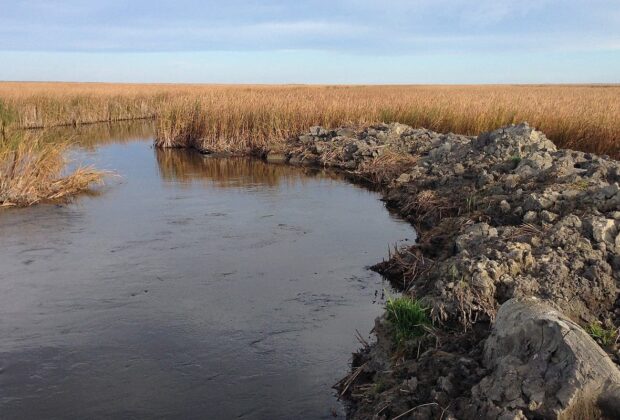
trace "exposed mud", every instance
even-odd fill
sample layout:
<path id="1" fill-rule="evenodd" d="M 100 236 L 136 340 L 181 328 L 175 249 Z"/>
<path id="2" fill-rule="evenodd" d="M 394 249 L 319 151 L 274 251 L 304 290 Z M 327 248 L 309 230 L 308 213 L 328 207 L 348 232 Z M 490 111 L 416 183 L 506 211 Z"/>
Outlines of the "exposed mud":
<path id="1" fill-rule="evenodd" d="M 361 350 L 354 358 L 352 375 L 341 383 L 341 390 L 351 403 L 350 418 L 587 418 L 592 415 L 614 417 L 614 403 L 619 402 L 617 369 L 593 384 L 570 379 L 585 372 L 596 372 L 587 355 L 596 354 L 594 341 L 578 327 L 608 331 L 612 339 L 596 338 L 616 364 L 620 355 L 614 339 L 620 320 L 617 283 L 620 277 L 620 163 L 603 156 L 568 150 L 559 150 L 544 135 L 525 124 L 507 127 L 475 137 L 438 133 L 394 123 L 360 129 L 327 130 L 317 126 L 288 143 L 285 151 L 267 153 L 267 160 L 342 168 L 356 178 L 384 186 L 385 200 L 419 229 L 420 241 L 411 248 L 398 250 L 389 260 L 375 266 L 377 270 L 389 276 L 402 291 L 423 300 L 430 309 L 436 330 L 432 344 L 396 348 L 392 342 L 389 322 L 380 317 L 375 328 L 377 342 Z M 574 331 L 564 326 L 569 318 L 581 333 L 577 345 L 561 334 L 550 335 L 551 345 L 526 346 L 511 358 L 489 348 L 489 338 L 501 305 L 513 299 L 535 297 L 539 299 L 523 308 L 523 317 L 545 325 L 558 324 L 556 331 Z M 522 372 L 513 379 L 519 385 L 513 394 L 489 388 L 498 373 Z M 571 368 L 558 369 L 560 354 L 570 354 L 576 361 Z M 498 320 L 492 335 L 493 341 L 507 334 Z M 537 342 L 519 331 L 516 341 Z M 555 310 L 561 315 L 543 319 L 538 315 Z M 571 384 L 567 389 L 557 389 L 558 378 Z M 525 378 L 537 377 L 538 387 L 529 386 Z M 542 360 L 551 368 L 531 368 Z M 551 380 L 549 372 L 557 372 L 557 380 Z M 497 388 L 506 384 L 496 380 Z M 537 328 L 528 333 L 541 334 Z"/>

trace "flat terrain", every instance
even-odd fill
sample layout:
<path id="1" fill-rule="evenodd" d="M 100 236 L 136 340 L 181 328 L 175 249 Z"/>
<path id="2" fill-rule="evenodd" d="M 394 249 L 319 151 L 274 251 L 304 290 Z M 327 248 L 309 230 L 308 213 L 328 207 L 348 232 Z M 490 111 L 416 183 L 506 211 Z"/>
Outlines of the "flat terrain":
<path id="1" fill-rule="evenodd" d="M 510 124 L 526 121 L 543 132 L 559 146 L 620 157 L 620 85 L 418 85 L 396 86 L 216 85 L 64 83 L 0 82 L 0 114 L 5 125 L 35 127 L 130 119 L 159 117 L 158 138 L 171 142 L 184 141 L 190 136 L 212 143 L 225 142 L 228 148 L 241 148 L 272 143 L 304 131 L 315 124 L 329 127 L 372 124 L 380 122 L 397 122 L 438 131 L 474 135 Z"/>

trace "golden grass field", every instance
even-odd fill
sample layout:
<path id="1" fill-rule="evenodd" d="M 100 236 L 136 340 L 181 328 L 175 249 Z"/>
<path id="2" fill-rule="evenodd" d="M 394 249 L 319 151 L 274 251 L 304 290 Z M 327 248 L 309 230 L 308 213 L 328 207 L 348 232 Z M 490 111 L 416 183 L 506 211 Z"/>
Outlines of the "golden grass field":
<path id="1" fill-rule="evenodd" d="M 71 83 L 0 82 L 0 204 L 27 204 L 62 195 L 57 189 L 63 164 L 60 155 L 41 145 L 36 134 L 18 137 L 28 141 L 25 145 L 16 147 L 13 132 L 25 128 L 36 128 L 149 118 L 157 118 L 157 145 L 167 147 L 195 147 L 220 151 L 245 152 L 277 148 L 284 140 L 315 125 L 328 127 L 371 124 L 381 122 L 399 122 L 436 131 L 474 135 L 506 125 L 526 121 L 543 132 L 560 147 L 620 157 L 620 85 L 477 85 L 335 86 L 293 85 L 195 85 Z M 100 179 L 94 172 L 85 172 L 80 178 L 93 181 Z M 77 178 L 68 191 L 75 192 L 74 184 L 84 188 L 91 182 L 77 182 Z M 20 189 L 28 192 L 21 195 L 17 193 Z"/>
<path id="2" fill-rule="evenodd" d="M 508 124 L 526 121 L 542 131 L 559 146 L 620 157 L 620 85 L 474 85 L 470 86 L 442 85 L 375 86 L 235 85 L 198 85 L 0 82 L 0 99 L 12 114 L 12 126 L 39 127 L 141 118 L 158 117 L 158 137 L 164 145 L 196 144 L 221 149 L 241 150 L 275 144 L 314 125 L 335 126 L 347 124 L 355 125 L 394 121 L 438 131 L 473 135 Z"/>

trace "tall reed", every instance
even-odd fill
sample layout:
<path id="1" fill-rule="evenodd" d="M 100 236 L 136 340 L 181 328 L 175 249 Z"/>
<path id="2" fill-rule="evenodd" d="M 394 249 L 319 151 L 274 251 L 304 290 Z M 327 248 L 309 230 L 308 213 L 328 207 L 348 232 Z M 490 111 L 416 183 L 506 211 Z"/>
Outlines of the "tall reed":
<path id="1" fill-rule="evenodd" d="M 158 144 L 162 146 L 189 147 L 235 151 L 276 147 L 289 136 L 300 133 L 313 125 L 335 126 L 368 124 L 380 122 L 398 122 L 439 131 L 475 135 L 507 124 L 525 121 L 546 133 L 558 146 L 612 155 L 620 159 L 620 85 L 521 85 L 437 86 L 328 86 L 186 85 L 72 83 L 0 83 L 0 99 L 14 116 L 12 126 L 34 127 L 142 118 L 158 118 Z"/>

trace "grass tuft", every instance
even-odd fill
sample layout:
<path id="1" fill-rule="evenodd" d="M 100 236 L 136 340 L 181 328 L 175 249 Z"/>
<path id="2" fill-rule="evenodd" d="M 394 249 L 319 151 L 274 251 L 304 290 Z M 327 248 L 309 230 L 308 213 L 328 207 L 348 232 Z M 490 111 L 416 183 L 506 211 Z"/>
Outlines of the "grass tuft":
<path id="1" fill-rule="evenodd" d="M 615 343 L 617 339 L 618 334 L 618 330 L 614 328 L 605 328 L 599 323 L 591 323 L 586 327 L 586 331 L 596 340 L 600 342 L 603 346 L 609 346 Z"/>
<path id="2" fill-rule="evenodd" d="M 399 345 L 405 341 L 424 336 L 428 330 L 431 323 L 427 313 L 427 309 L 418 300 L 405 296 L 394 298 L 388 298 L 386 306 L 387 316 L 388 320 L 394 325 L 395 340 Z"/>
<path id="3" fill-rule="evenodd" d="M 386 184 L 392 181 L 413 167 L 418 160 L 418 156 L 406 153 L 401 153 L 389 150 L 386 150 L 378 156 L 368 161 L 363 162 L 357 172 L 363 177 L 374 183 L 381 184 Z"/>
<path id="4" fill-rule="evenodd" d="M 42 136 L 30 133 L 25 134 L 17 133 L 11 133 L 7 138 L 0 140 L 0 207 L 21 206 L 28 206 L 44 201 L 61 201 L 81 191 L 87 190 L 92 183 L 102 183 L 104 173 L 91 167 L 79 167 L 69 173 L 65 173 L 67 163 L 66 154 L 69 143 L 48 143 L 41 140 Z"/>

